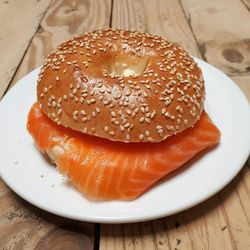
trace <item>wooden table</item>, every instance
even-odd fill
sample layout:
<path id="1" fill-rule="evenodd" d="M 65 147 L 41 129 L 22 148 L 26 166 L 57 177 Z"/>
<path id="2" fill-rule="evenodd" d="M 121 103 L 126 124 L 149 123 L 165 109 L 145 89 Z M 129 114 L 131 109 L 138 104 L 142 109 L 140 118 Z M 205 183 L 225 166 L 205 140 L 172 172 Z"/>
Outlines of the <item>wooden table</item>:
<path id="1" fill-rule="evenodd" d="M 60 43 L 76 34 L 106 27 L 134 29 L 160 35 L 181 45 L 193 55 L 211 63 L 227 74 L 235 81 L 250 100 L 250 0 L 244 0 L 137 0 L 72 0 L 0 0 L 0 53 L 1 57 L 0 70 L 0 98 L 23 76 L 41 64 L 48 53 Z M 114 225 L 96 224 L 72 221 L 45 212 L 29 204 L 13 193 L 4 183 L 0 180 L 0 249 L 104 249 L 108 250 L 117 249 L 200 249 L 250 249 L 250 161 L 248 161 L 236 178 L 226 187 L 212 198 L 193 208 L 169 217 L 143 223 L 138 223 L 123 225 Z"/>

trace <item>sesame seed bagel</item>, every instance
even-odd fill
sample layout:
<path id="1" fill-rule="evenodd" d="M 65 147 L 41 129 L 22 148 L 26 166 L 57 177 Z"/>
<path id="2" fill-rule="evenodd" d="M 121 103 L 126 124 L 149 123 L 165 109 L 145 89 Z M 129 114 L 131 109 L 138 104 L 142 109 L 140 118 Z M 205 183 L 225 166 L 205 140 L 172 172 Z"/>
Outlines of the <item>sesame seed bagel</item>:
<path id="1" fill-rule="evenodd" d="M 199 118 L 202 111 L 205 93 L 202 72 L 193 59 L 181 48 L 157 36 L 139 32 L 120 30 L 99 30 L 78 36 L 62 44 L 48 56 L 39 75 L 37 90 L 38 101 L 43 112 L 56 123 L 80 132 L 116 141 L 131 142 L 159 142 L 172 135 L 179 133 L 195 124 Z"/>

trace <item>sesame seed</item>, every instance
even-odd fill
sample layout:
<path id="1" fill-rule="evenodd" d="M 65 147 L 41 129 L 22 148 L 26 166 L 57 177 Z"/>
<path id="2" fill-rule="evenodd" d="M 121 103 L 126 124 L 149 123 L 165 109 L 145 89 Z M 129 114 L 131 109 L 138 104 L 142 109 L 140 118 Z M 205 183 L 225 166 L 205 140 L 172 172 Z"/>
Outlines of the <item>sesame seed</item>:
<path id="1" fill-rule="evenodd" d="M 158 128 L 157 133 L 162 134 L 163 133 L 163 129 L 159 129 Z"/>
<path id="2" fill-rule="evenodd" d="M 132 111 L 131 113 L 131 110 L 127 109 L 126 112 L 128 115 L 131 115 Z"/>
<path id="3" fill-rule="evenodd" d="M 147 137 L 147 140 L 150 142 L 154 141 L 153 138 L 149 137 Z"/>
<path id="4" fill-rule="evenodd" d="M 107 133 L 108 131 L 109 130 L 107 126 L 105 126 L 104 129 Z"/>
<path id="5" fill-rule="evenodd" d="M 125 130 L 124 126 L 120 125 L 119 127 L 122 132 Z"/>
<path id="6" fill-rule="evenodd" d="M 129 142 L 130 138 L 130 135 L 128 134 L 127 133 L 126 138 Z"/>
<path id="7" fill-rule="evenodd" d="M 142 124 L 143 121 L 144 123 L 145 117 L 141 117 L 139 120 Z"/>
<path id="8" fill-rule="evenodd" d="M 81 110 L 80 113 L 82 115 L 86 115 L 86 112 L 83 110 Z"/>
<path id="9" fill-rule="evenodd" d="M 110 131 L 109 134 L 113 136 L 115 135 L 115 132 L 114 131 Z"/>
<path id="10" fill-rule="evenodd" d="M 89 119 L 87 117 L 83 117 L 81 120 L 84 122 L 85 122 Z"/>
<path id="11" fill-rule="evenodd" d="M 126 123 L 125 125 L 124 123 L 124 128 L 128 128 L 130 125 L 130 123 Z"/>
<path id="12" fill-rule="evenodd" d="M 141 107 L 141 112 L 144 113 L 145 113 L 145 108 L 143 107 Z"/>
<path id="13" fill-rule="evenodd" d="M 144 135 L 142 134 L 139 135 L 139 139 L 141 142 L 144 138 Z"/>
<path id="14" fill-rule="evenodd" d="M 130 90 L 126 90 L 125 95 L 129 96 L 131 94 Z"/>

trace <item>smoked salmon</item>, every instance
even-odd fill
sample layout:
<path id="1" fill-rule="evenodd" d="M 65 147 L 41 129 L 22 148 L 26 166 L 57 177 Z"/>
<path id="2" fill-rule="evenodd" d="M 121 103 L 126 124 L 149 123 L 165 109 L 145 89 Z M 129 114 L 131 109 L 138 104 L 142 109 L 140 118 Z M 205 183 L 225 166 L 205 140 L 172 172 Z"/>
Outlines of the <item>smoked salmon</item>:
<path id="1" fill-rule="evenodd" d="M 91 199 L 106 200 L 132 200 L 138 197 L 156 182 L 181 166 L 201 151 L 217 144 L 220 139 L 220 132 L 204 111 L 195 126 L 187 129 L 182 133 L 172 136 L 161 142 L 157 143 L 131 143 L 115 142 L 80 133 L 56 124 L 52 121 L 40 110 L 39 106 L 36 102 L 32 107 L 28 115 L 27 128 L 29 132 L 32 136 L 41 152 L 47 152 L 54 161 L 61 173 L 65 174 L 76 188 L 87 197 Z"/>

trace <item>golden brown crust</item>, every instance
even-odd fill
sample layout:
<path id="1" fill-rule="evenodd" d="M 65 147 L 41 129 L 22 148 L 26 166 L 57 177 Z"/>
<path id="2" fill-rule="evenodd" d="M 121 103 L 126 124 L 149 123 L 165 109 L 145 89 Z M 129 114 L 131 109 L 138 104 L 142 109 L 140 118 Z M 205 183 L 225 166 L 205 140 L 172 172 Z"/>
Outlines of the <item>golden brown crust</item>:
<path id="1" fill-rule="evenodd" d="M 118 30 L 102 30 L 84 34 L 74 38 L 62 44 L 48 56 L 39 76 L 37 91 L 38 100 L 43 111 L 53 120 L 59 124 L 81 132 L 117 141 L 134 142 L 148 141 L 153 142 L 161 141 L 168 137 L 194 125 L 200 116 L 203 106 L 205 92 L 203 79 L 201 71 L 195 62 L 184 50 L 157 36 L 137 32 Z"/>

